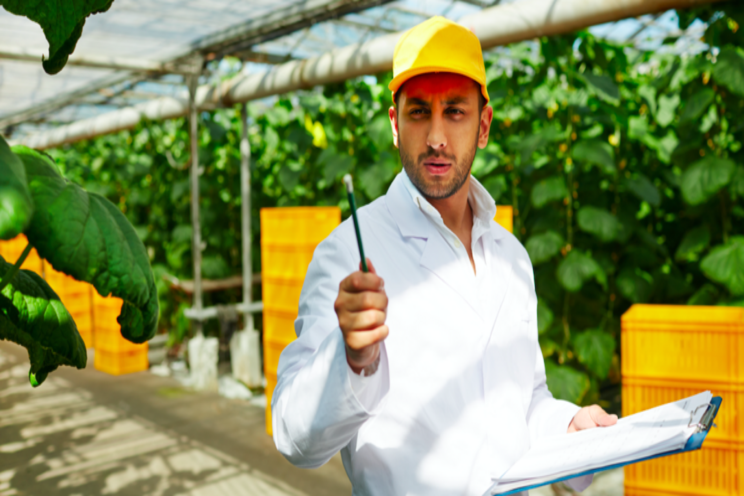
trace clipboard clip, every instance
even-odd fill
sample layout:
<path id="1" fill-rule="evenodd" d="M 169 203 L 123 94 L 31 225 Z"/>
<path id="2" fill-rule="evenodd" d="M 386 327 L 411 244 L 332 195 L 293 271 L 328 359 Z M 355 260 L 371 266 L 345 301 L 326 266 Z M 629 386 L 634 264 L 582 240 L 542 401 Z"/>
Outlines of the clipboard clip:
<path id="1" fill-rule="evenodd" d="M 700 405 L 693 410 L 690 414 L 690 422 L 688 423 L 688 427 L 696 427 L 695 433 L 709 430 L 711 426 L 718 427 L 712 421 L 715 417 L 718 409 L 718 405 L 714 403 L 708 403 L 706 404 Z M 695 424 L 694 420 L 695 414 L 702 408 L 706 408 L 706 410 L 703 414 L 699 422 Z"/>

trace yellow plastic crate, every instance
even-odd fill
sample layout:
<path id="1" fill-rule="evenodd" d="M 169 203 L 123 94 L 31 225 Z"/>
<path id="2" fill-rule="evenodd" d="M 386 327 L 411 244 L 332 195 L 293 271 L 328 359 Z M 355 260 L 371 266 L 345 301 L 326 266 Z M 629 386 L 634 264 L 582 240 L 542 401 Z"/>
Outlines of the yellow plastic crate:
<path id="1" fill-rule="evenodd" d="M 277 208 L 264 208 L 260 210 L 261 230 L 261 244 L 290 246 L 305 245 L 317 245 L 323 240 L 340 224 L 341 216 L 339 207 L 281 207 Z"/>
<path id="2" fill-rule="evenodd" d="M 707 439 L 702 449 L 647 461 L 625 467 L 625 495 L 648 496 L 656 495 L 713 496 L 728 496 L 739 495 L 744 487 L 742 477 L 744 473 L 744 451 L 739 443 L 729 443 Z"/>
<path id="3" fill-rule="evenodd" d="M 84 341 L 87 348 L 92 348 L 94 344 L 93 325 L 92 293 L 95 291 L 90 283 L 79 281 L 63 273 L 57 271 L 52 268 L 50 264 L 45 263 L 44 270 L 45 278 L 50 287 L 55 291 L 75 322 L 79 332 Z"/>
<path id="4" fill-rule="evenodd" d="M 264 369 L 267 381 L 266 394 L 267 398 L 266 423 L 267 432 L 271 435 L 271 415 L 270 402 L 275 384 L 279 357 L 284 347 L 295 339 L 294 322 L 297 316 L 299 299 L 306 272 L 316 247 L 324 239 L 339 225 L 341 220 L 340 209 L 336 207 L 289 207 L 285 208 L 266 208 L 261 210 L 261 239 L 264 340 Z"/>
<path id="5" fill-rule="evenodd" d="M 97 370 L 113 375 L 120 375 L 148 370 L 149 365 L 148 356 L 148 342 L 141 344 L 138 349 L 134 350 L 119 352 L 108 351 L 97 348 L 94 352 L 94 365 Z"/>
<path id="6" fill-rule="evenodd" d="M 513 233 L 513 207 L 510 205 L 498 205 L 494 221 L 499 224 L 511 233 Z"/>
<path id="7" fill-rule="evenodd" d="M 732 441 L 744 443 L 744 385 L 738 384 L 711 384 L 699 381 L 665 379 L 654 379 L 626 377 L 622 382 L 622 415 L 626 416 L 694 395 L 706 390 L 710 390 L 714 396 L 721 396 L 723 400 L 723 405 L 715 420 L 716 428 L 711 429 L 706 439 L 706 444 L 710 441 Z"/>
<path id="8" fill-rule="evenodd" d="M 93 312 L 95 325 L 94 330 L 95 349 L 105 351 L 111 353 L 119 353 L 137 351 L 142 349 L 146 349 L 147 344 L 135 344 L 123 338 L 121 334 L 121 327 L 116 320 L 120 313 L 123 303 L 121 299 L 113 297 L 102 297 L 96 292 L 93 297 Z"/>
<path id="9" fill-rule="evenodd" d="M 633 305 L 622 317 L 622 377 L 638 377 L 700 381 L 708 383 L 744 383 L 744 308 L 733 307 L 680 306 L 668 305 Z"/>
<path id="10" fill-rule="evenodd" d="M 0 240 L 0 255 L 9 263 L 14 264 L 18 259 L 28 244 L 27 238 L 22 233 L 11 240 L 6 241 Z M 21 269 L 32 271 L 41 276 L 44 272 L 43 263 L 42 259 L 38 255 L 36 249 L 32 249 L 22 265 Z"/>

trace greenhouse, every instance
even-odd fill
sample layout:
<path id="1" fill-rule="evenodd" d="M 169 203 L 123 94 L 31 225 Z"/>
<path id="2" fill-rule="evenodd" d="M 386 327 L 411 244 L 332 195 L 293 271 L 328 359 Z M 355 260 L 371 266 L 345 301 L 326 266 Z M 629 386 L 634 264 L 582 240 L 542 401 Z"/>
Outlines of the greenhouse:
<path id="1" fill-rule="evenodd" d="M 391 90 L 404 36 L 439 16 L 464 28 L 480 42 L 485 73 L 482 89 L 494 116 L 468 171 L 496 205 L 494 221 L 528 256 L 531 297 L 524 301 L 535 327 L 534 346 L 544 362 L 543 385 L 554 398 L 623 417 L 710 391 L 704 410 L 687 412 L 690 425 L 705 426 L 697 451 L 619 467 L 645 457 L 623 458 L 596 474 L 585 495 L 739 494 L 739 347 L 744 331 L 744 126 L 737 117 L 744 106 L 744 10 L 738 1 L 678 0 L 365 0 L 136 2 L 99 0 L 55 15 L 51 1 L 32 8 L 14 0 L 0 0 L 0 339 L 0 377 L 0 494 L 157 494 L 316 495 L 438 492 L 437 471 L 422 463 L 411 487 L 364 478 L 351 468 L 364 459 L 356 437 L 334 449 L 317 470 L 282 447 L 282 436 L 300 436 L 288 419 L 313 402 L 310 386 L 281 381 L 300 366 L 284 348 L 318 357 L 324 348 L 311 337 L 295 342 L 304 326 L 314 326 L 312 277 L 321 277 L 322 247 L 353 221 L 355 265 L 364 247 L 377 254 L 368 213 L 393 192 L 405 169 Z M 539 495 L 579 494 L 571 478 L 546 476 L 533 484 L 494 475 L 490 494 L 511 494 L 509 484 Z M 376 363 L 385 368 L 402 346 L 393 329 Z M 435 419 L 445 404 L 415 418 L 423 429 L 456 429 Z M 491 307 L 514 296 L 496 284 Z M 385 274 L 391 306 L 395 292 L 396 269 Z M 390 363 L 390 385 L 406 367 Z M 477 277 L 477 253 L 466 248 Z M 390 405 L 376 421 L 387 426 Z M 356 371 L 346 340 L 348 370 Z M 430 363 L 426 352 L 409 363 Z M 309 458 L 312 446 L 294 447 Z M 337 299 L 338 326 L 346 333 Z M 563 467 L 563 476 L 586 472 Z M 420 452 L 438 454 L 437 443 Z M 522 277 L 516 261 L 510 277 Z M 333 279 L 334 299 L 343 292 Z M 392 259 L 403 256 L 389 243 Z M 328 259 L 341 263 L 346 251 Z M 352 176 L 349 191 L 341 178 Z"/>

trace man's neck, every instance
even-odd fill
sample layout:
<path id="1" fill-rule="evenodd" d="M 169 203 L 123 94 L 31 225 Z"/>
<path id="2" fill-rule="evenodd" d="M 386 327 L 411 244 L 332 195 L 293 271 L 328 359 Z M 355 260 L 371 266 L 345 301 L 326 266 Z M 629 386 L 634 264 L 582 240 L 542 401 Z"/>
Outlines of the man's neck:
<path id="1" fill-rule="evenodd" d="M 468 177 L 460 189 L 453 195 L 444 199 L 433 199 L 427 198 L 427 200 L 440 214 L 445 225 L 462 240 L 461 233 L 467 233 L 468 239 L 472 231 L 473 223 L 473 211 L 468 201 L 470 182 L 470 177 Z"/>

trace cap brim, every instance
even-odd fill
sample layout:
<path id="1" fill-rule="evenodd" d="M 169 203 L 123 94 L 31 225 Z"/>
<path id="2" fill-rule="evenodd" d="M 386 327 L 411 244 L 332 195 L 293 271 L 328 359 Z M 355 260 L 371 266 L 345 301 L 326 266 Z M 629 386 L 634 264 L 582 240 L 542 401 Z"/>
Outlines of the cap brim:
<path id="1" fill-rule="evenodd" d="M 416 67 L 403 72 L 392 79 L 388 86 L 388 88 L 394 95 L 401 86 L 408 80 L 419 75 L 430 73 L 449 73 L 461 75 L 469 78 L 481 86 L 481 94 L 485 97 L 486 103 L 490 102 L 485 82 L 481 82 L 473 79 L 471 75 L 466 73 L 454 70 L 450 67 L 432 66 L 427 67 Z"/>

